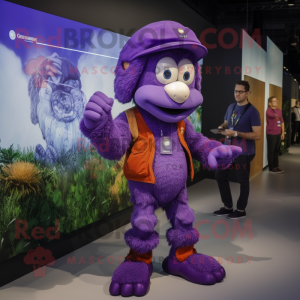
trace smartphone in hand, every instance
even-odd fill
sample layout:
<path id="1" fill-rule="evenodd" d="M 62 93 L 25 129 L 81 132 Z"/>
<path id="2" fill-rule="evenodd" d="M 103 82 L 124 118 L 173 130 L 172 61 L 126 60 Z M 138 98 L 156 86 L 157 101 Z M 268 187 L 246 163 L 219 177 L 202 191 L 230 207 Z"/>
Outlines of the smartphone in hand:
<path id="1" fill-rule="evenodd" d="M 225 129 L 221 129 L 217 128 L 218 129 L 211 129 L 210 131 L 215 134 L 220 134 L 220 132 L 225 131 Z"/>

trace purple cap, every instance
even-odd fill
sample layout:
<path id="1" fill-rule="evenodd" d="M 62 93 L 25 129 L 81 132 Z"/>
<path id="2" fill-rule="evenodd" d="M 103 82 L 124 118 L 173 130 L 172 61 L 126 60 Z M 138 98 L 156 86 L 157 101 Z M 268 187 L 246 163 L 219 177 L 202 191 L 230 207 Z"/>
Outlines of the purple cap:
<path id="1" fill-rule="evenodd" d="M 151 23 L 136 31 L 127 42 L 121 51 L 119 59 L 123 62 L 125 61 L 129 62 L 140 56 L 144 55 L 169 49 L 174 49 L 178 48 L 185 49 L 193 53 L 198 61 L 208 53 L 207 49 L 200 42 L 193 31 L 187 27 L 185 27 L 179 23 L 172 21 L 158 21 L 160 22 Z"/>

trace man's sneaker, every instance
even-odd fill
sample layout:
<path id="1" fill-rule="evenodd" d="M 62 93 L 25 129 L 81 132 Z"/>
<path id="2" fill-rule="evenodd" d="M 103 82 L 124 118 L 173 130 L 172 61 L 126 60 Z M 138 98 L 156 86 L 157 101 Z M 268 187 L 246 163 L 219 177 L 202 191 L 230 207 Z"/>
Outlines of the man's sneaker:
<path id="1" fill-rule="evenodd" d="M 284 171 L 278 168 L 278 167 L 274 168 L 276 169 L 277 173 L 283 173 Z"/>
<path id="2" fill-rule="evenodd" d="M 219 216 L 225 216 L 230 214 L 233 213 L 233 208 L 231 209 L 226 209 L 225 207 L 221 207 L 220 210 L 214 212 L 214 215 Z"/>
<path id="3" fill-rule="evenodd" d="M 246 211 L 244 210 L 243 212 L 236 210 L 235 211 L 227 216 L 227 218 L 232 219 L 237 219 L 246 217 Z"/>
<path id="4" fill-rule="evenodd" d="M 274 168 L 271 170 L 268 171 L 275 174 L 277 174 L 281 173 L 277 171 L 277 168 Z"/>

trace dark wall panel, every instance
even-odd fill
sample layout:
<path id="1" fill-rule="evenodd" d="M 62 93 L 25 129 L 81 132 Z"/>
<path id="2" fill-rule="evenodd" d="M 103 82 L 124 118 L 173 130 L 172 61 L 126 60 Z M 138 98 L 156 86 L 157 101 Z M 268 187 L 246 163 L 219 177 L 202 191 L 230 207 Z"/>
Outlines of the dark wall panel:
<path id="1" fill-rule="evenodd" d="M 54 0 L 50 1 L 28 0 L 14 0 L 8 1 L 48 13 L 97 27 L 107 29 L 127 36 L 131 36 L 138 29 L 150 23 L 163 20 L 171 20 L 176 21 L 192 29 L 198 37 L 204 28 L 212 27 L 212 25 L 180 0 L 167 1 L 151 0 L 153 1 L 121 0 L 113 0 L 109 1 L 105 0 Z"/>
<path id="2" fill-rule="evenodd" d="M 297 82 L 291 78 L 291 83 L 292 81 L 291 88 L 291 95 L 292 97 L 290 98 L 295 99 L 299 99 L 299 86 Z"/>
<path id="3" fill-rule="evenodd" d="M 284 74 L 283 77 L 283 103 L 289 102 L 290 103 L 289 106 L 291 106 L 291 99 L 293 98 L 295 91 L 293 91 L 293 82 L 294 82 L 291 76 L 286 74 Z M 287 132 L 286 130 L 287 136 L 287 147 L 288 149 L 291 143 L 291 132 L 289 129 Z M 289 109 L 289 112 L 285 119 L 285 122 L 289 122 L 289 126 L 287 127 L 291 128 L 291 112 Z"/>
<path id="4" fill-rule="evenodd" d="M 204 98 L 203 107 L 203 133 L 205 136 L 219 140 L 224 137 L 221 135 L 216 135 L 211 133 L 210 129 L 216 128 L 224 122 L 224 117 L 228 107 L 230 104 L 235 102 L 234 93 L 233 93 L 236 81 L 241 80 L 240 70 L 242 61 L 242 50 L 239 45 L 239 38 L 235 47 L 228 49 L 219 41 L 223 41 L 225 44 L 229 45 L 234 42 L 232 34 L 225 34 L 222 40 L 220 37 L 220 33 L 225 27 L 218 27 L 216 33 L 206 35 L 206 43 L 217 45 L 215 49 L 209 49 L 208 55 L 204 60 L 204 64 L 202 70 L 203 77 L 202 80 L 202 93 Z M 204 170 L 204 177 L 214 179 L 214 172 Z M 239 36 L 240 34 L 240 27 L 234 27 L 230 26 Z M 235 181 L 232 174 L 230 180 Z M 211 74 L 209 74 L 209 70 L 211 70 Z"/>

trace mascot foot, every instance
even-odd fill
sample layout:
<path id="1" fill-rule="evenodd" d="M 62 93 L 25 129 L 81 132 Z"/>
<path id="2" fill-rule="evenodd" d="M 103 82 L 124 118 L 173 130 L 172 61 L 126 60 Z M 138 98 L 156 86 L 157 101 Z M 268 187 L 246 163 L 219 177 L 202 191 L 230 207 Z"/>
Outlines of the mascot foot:
<path id="1" fill-rule="evenodd" d="M 109 291 L 112 296 L 120 295 L 124 297 L 133 296 L 144 296 L 148 291 L 150 284 L 150 278 L 152 274 L 153 267 L 152 263 L 148 264 L 144 262 L 139 262 L 129 261 L 125 260 L 124 262 L 120 264 L 113 274 L 112 281 L 109 288 Z"/>
<path id="2" fill-rule="evenodd" d="M 185 260 L 181 262 L 178 260 L 176 256 L 169 256 L 164 259 L 162 266 L 164 271 L 167 273 L 185 278 L 187 280 L 197 284 L 206 285 L 212 285 L 217 282 L 221 282 L 226 275 L 224 268 L 212 257 L 202 254 L 198 253 L 194 253 Z"/>

